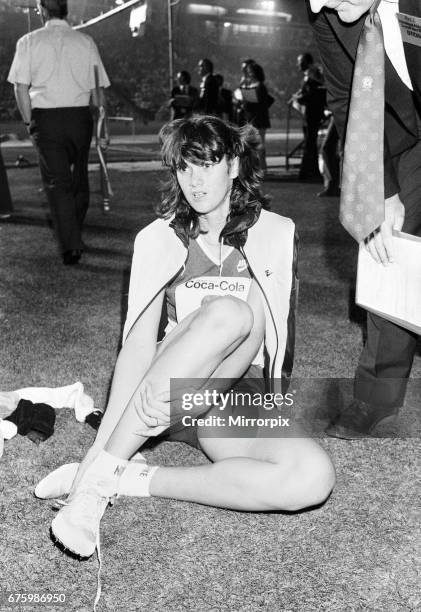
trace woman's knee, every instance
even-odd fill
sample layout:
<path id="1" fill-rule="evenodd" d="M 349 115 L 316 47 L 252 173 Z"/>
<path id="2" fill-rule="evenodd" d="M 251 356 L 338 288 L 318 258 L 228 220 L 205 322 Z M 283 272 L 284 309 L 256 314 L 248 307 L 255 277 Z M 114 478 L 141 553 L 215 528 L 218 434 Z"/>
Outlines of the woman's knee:
<path id="1" fill-rule="evenodd" d="M 336 481 L 335 469 L 329 456 L 318 446 L 314 451 L 305 453 L 301 456 L 293 458 L 285 471 L 285 466 L 280 465 L 279 490 L 279 509 L 289 511 L 298 511 L 324 503 L 331 493 Z M 287 484 L 288 493 L 286 496 L 285 484 Z"/>
<path id="2" fill-rule="evenodd" d="M 334 466 L 329 456 L 321 448 L 318 456 L 313 458 L 304 468 L 307 474 L 308 485 L 304 500 L 305 504 L 303 507 L 317 506 L 325 502 L 333 490 L 336 480 L 336 475 Z"/>
<path id="3" fill-rule="evenodd" d="M 243 337 L 247 336 L 250 332 L 253 326 L 254 319 L 252 310 L 246 302 L 232 296 L 227 296 L 219 297 L 203 298 L 201 310 L 201 318 L 204 319 L 205 324 L 208 324 L 212 331 L 220 330 L 229 335 L 227 336 Z"/>

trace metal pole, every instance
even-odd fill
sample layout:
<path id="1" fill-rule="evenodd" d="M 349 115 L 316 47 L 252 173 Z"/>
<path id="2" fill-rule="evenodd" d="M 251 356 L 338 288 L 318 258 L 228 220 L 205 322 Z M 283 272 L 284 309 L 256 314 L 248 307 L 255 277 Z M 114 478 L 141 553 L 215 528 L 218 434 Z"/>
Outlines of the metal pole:
<path id="1" fill-rule="evenodd" d="M 286 142 L 285 147 L 286 145 L 285 158 L 285 167 L 286 171 L 289 171 L 289 145 L 290 125 L 291 105 L 288 101 L 287 104 L 287 110 L 286 131 Z"/>
<path id="2" fill-rule="evenodd" d="M 173 42 L 172 35 L 173 37 L 172 20 L 172 5 L 171 0 L 167 0 L 168 18 L 168 41 L 169 63 L 169 92 L 171 92 L 173 87 L 174 82 L 173 51 Z"/>

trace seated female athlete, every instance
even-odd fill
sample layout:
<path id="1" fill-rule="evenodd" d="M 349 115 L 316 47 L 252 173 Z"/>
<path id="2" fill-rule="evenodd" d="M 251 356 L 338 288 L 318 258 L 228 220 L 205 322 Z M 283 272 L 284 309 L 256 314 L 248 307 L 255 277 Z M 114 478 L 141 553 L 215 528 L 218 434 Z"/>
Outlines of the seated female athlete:
<path id="1" fill-rule="evenodd" d="M 292 433 L 268 434 L 269 430 L 251 418 L 250 428 L 239 426 L 239 417 L 256 414 L 255 406 L 237 406 L 236 397 L 251 397 L 281 390 L 282 379 L 291 362 L 291 331 L 294 313 L 295 271 L 294 222 L 268 210 L 259 185 L 258 138 L 253 127 L 236 128 L 215 117 L 203 116 L 172 121 L 161 129 L 162 157 L 170 177 L 157 211 L 159 218 L 139 232 L 135 244 L 123 345 L 117 360 L 108 406 L 94 443 L 79 468 L 67 500 L 52 522 L 53 536 L 67 548 L 81 556 L 90 556 L 95 550 L 100 521 L 108 503 L 118 494 L 163 497 L 246 511 L 294 511 L 322 503 L 331 492 L 335 478 L 331 460 L 314 440 Z M 184 440 L 200 448 L 210 461 L 200 466 L 154 467 L 130 460 L 142 445 L 153 435 L 169 440 Z M 169 321 L 162 341 L 158 341 L 163 306 Z M 213 398 L 213 405 L 199 398 Z M 170 389 L 170 381 L 182 382 Z M 218 399 L 225 396 L 224 410 Z M 214 420 L 223 415 L 225 422 Z"/>

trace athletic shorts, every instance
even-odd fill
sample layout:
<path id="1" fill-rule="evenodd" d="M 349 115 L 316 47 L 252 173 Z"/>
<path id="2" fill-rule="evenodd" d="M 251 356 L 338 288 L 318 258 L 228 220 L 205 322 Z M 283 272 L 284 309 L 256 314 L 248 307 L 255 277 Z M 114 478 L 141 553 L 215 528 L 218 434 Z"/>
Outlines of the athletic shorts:
<path id="1" fill-rule="evenodd" d="M 235 397 L 237 393 L 239 397 L 248 397 L 248 394 L 253 397 L 263 397 L 265 393 L 265 380 L 263 374 L 263 368 L 252 364 L 242 377 L 225 393 L 229 393 L 230 397 Z M 198 427 L 194 425 L 192 426 L 185 426 L 181 423 L 176 423 L 163 433 L 157 440 L 166 441 L 177 441 L 184 442 L 196 448 L 201 449 L 198 436 Z M 221 427 L 217 426 L 206 428 L 202 428 L 202 433 L 208 437 L 255 437 L 256 432 L 256 428 L 240 426 Z M 261 413 L 254 407 L 233 402 L 227 404 L 223 411 L 218 410 L 217 414 L 221 416 L 226 424 L 233 419 L 238 420 L 242 417 L 246 418 L 256 416 Z M 208 411 L 199 416 L 204 419 L 211 412 L 215 414 L 215 407 L 211 407 Z"/>

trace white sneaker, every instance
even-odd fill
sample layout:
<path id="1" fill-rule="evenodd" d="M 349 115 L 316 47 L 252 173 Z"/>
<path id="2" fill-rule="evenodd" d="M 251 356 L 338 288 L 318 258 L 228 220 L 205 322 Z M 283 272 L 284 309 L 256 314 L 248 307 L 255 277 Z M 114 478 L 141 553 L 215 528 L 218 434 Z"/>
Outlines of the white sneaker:
<path id="1" fill-rule="evenodd" d="M 99 542 L 99 529 L 100 521 L 110 500 L 116 497 L 119 480 L 128 462 L 118 458 L 102 449 L 83 474 L 81 481 L 69 499 L 64 502 L 64 506 L 58 513 L 52 522 L 51 531 L 56 540 L 73 553 L 82 557 L 88 557 L 93 554 Z"/>
<path id="2" fill-rule="evenodd" d="M 69 502 L 61 509 L 53 520 L 51 526 L 51 530 L 56 540 L 73 553 L 82 557 L 90 557 L 95 551 L 98 542 L 100 521 L 110 500 L 106 489 L 100 483 L 96 484 L 90 484 L 85 488 L 79 488 Z"/>
<path id="3" fill-rule="evenodd" d="M 40 499 L 54 499 L 69 494 L 70 490 L 78 469 L 80 463 L 68 463 L 70 464 L 65 464 L 52 471 L 37 484 L 34 490 L 34 495 Z M 138 452 L 131 458 L 128 466 L 142 464 L 146 465 L 146 459 L 142 454 Z M 127 493 L 119 491 L 119 494 L 124 495 Z"/>
<path id="4" fill-rule="evenodd" d="M 68 463 L 70 464 L 65 464 L 52 471 L 37 484 L 34 490 L 34 494 L 37 498 L 44 499 L 52 499 L 66 495 L 70 492 L 70 489 L 77 472 L 80 463 Z"/>

